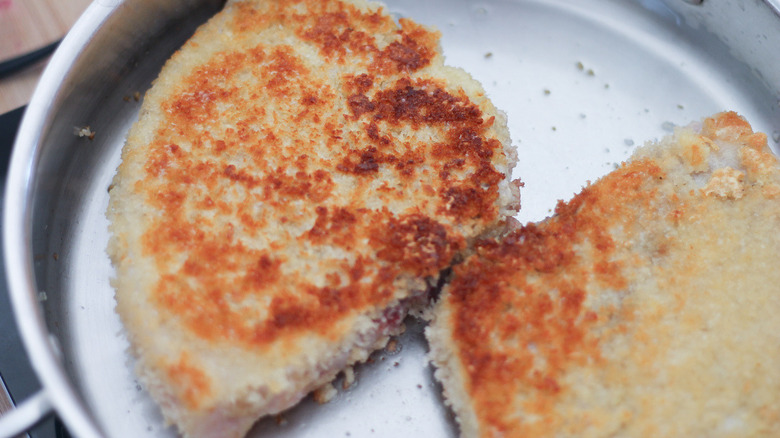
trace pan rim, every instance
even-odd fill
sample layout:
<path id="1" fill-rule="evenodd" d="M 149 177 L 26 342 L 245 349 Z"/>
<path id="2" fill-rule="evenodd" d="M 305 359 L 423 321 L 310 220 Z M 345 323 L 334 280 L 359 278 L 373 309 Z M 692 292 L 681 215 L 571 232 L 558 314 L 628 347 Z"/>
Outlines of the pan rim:
<path id="1" fill-rule="evenodd" d="M 33 266 L 32 241 L 32 203 L 35 180 L 34 173 L 40 157 L 40 146 L 46 127 L 50 126 L 54 111 L 61 96 L 61 85 L 88 42 L 120 6 L 122 1 L 107 2 L 98 0 L 89 5 L 63 40 L 45 69 L 24 114 L 12 151 L 4 195 L 4 210 L 2 219 L 3 251 L 10 301 L 22 341 L 36 375 L 41 382 L 42 392 L 65 423 L 69 431 L 77 436 L 90 438 L 103 436 L 97 423 L 89 412 L 63 367 L 57 339 L 49 333 L 38 298 L 38 289 Z"/>

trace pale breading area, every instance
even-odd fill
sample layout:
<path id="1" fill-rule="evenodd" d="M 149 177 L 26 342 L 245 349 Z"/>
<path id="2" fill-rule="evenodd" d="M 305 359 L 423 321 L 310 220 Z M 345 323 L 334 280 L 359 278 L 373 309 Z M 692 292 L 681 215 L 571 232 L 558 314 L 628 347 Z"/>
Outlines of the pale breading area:
<path id="1" fill-rule="evenodd" d="M 571 201 L 559 204 L 552 218 L 514 230 L 501 240 L 487 240 L 477 244 L 477 254 L 454 268 L 455 279 L 445 290 L 427 332 L 436 373 L 467 437 L 640 437 L 734 437 L 780 435 L 780 301 L 777 256 L 780 252 L 780 170 L 763 134 L 753 133 L 748 123 L 734 113 L 722 113 L 703 121 L 699 126 L 677 129 L 674 135 L 638 149 L 629 162 L 587 187 Z"/>
<path id="2" fill-rule="evenodd" d="M 132 345 L 139 377 L 169 420 L 188 436 L 241 436 L 259 416 L 285 410 L 352 362 L 363 360 L 397 331 L 407 310 L 425 301 L 428 286 L 476 236 L 496 226 L 517 208 L 517 187 L 508 179 L 515 160 L 504 116 L 491 105 L 480 85 L 462 70 L 444 66 L 436 32 L 403 19 L 397 24 L 380 6 L 359 1 L 256 1 L 231 1 L 171 58 L 145 97 L 139 120 L 130 131 L 110 194 L 111 241 L 108 249 L 116 270 L 117 309 Z"/>

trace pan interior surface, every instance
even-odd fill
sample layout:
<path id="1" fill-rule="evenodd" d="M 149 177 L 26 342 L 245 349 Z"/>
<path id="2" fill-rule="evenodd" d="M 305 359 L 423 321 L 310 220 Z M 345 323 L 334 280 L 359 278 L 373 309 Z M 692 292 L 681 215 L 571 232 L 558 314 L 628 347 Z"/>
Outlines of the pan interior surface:
<path id="1" fill-rule="evenodd" d="M 568 199 L 589 180 L 595 180 L 629 157 L 635 146 L 669 133 L 675 124 L 685 124 L 722 110 L 735 110 L 750 120 L 756 130 L 766 132 L 775 151 L 780 140 L 777 90 L 769 89 L 746 64 L 736 60 L 730 49 L 706 29 L 689 27 L 683 18 L 661 1 L 560 0 L 436 1 L 387 1 L 389 11 L 441 29 L 446 63 L 464 68 L 480 81 L 497 107 L 507 112 L 513 143 L 518 147 L 519 163 L 514 174 L 525 182 L 519 221 L 539 220 L 550 214 L 558 199 Z M 78 101 L 80 111 L 62 104 L 53 125 L 43 140 L 44 144 L 62 144 L 65 170 L 41 184 L 46 195 L 37 201 L 34 241 L 39 288 L 47 297 L 43 304 L 50 329 L 60 341 L 65 365 L 90 411 L 109 436 L 158 437 L 177 435 L 165 426 L 155 405 L 135 379 L 127 342 L 114 308 L 111 265 L 106 253 L 108 187 L 118 164 L 125 135 L 138 114 L 138 98 L 148 88 L 171 51 L 194 29 L 195 18 L 161 34 L 159 44 L 127 44 L 123 54 L 99 53 L 102 57 L 123 56 L 136 60 L 116 74 L 99 95 Z M 401 435 L 440 437 L 457 435 L 457 426 L 445 407 L 426 358 L 421 323 L 410 321 L 397 353 L 377 352 L 372 363 L 357 366 L 357 383 L 323 406 L 308 399 L 279 418 L 264 419 L 255 426 L 249 436 L 305 437 L 310 436 L 356 436 L 393 437 Z M 88 127 L 96 134 L 92 140 L 74 135 L 73 127 Z M 132 14 L 142 2 L 127 2 L 116 13 Z M 75 74 L 67 79 L 74 89 L 87 85 Z M 88 46 L 80 68 L 88 69 L 89 52 L 102 49 Z M 198 10 L 202 17 L 213 12 L 213 3 Z"/>

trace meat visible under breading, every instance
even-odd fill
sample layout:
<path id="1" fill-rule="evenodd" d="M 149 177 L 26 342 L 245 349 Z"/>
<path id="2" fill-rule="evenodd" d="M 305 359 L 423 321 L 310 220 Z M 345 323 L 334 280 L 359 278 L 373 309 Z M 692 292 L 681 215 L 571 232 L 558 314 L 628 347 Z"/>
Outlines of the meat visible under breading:
<path id="1" fill-rule="evenodd" d="M 780 244 L 780 169 L 763 133 L 753 133 L 748 123 L 734 113 L 721 113 L 689 128 L 678 128 L 673 136 L 638 149 L 629 162 L 585 188 L 569 202 L 560 202 L 553 216 L 540 223 L 526 225 L 501 238 L 478 243 L 476 254 L 454 269 L 454 280 L 445 290 L 426 334 L 431 344 L 431 357 L 465 437 L 725 437 L 774 436 L 780 434 L 780 271 L 776 267 Z"/>
<path id="2" fill-rule="evenodd" d="M 461 70 L 444 66 L 438 45 L 439 33 L 403 18 L 397 23 L 382 7 L 359 0 L 232 0 L 171 58 L 145 97 L 139 120 L 130 131 L 110 194 L 111 256 L 114 266 L 117 309 L 130 340 L 140 379 L 168 419 L 187 437 L 241 436 L 258 417 L 286 409 L 348 365 L 364 359 L 399 329 L 406 311 L 424 299 L 428 287 L 474 237 L 494 227 L 517 208 L 517 189 L 508 179 L 515 160 L 504 118 L 491 104 L 479 84 Z"/>

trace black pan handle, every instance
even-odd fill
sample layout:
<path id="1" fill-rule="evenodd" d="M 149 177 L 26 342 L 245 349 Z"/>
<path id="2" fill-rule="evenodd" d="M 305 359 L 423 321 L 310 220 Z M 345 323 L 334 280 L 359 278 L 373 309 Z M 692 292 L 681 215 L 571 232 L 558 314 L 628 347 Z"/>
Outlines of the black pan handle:
<path id="1" fill-rule="evenodd" d="M 57 40 L 57 41 L 28 53 L 0 62 L 0 79 L 1 79 L 27 67 L 52 53 L 58 46 L 61 40 Z"/>

